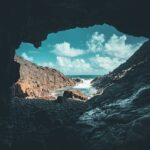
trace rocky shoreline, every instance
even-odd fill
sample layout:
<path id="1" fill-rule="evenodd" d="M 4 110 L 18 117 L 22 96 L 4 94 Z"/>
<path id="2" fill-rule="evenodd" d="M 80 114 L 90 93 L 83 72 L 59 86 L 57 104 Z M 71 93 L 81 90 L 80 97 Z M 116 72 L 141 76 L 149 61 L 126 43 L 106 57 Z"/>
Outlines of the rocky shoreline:
<path id="1" fill-rule="evenodd" d="M 42 67 L 32 63 L 22 58 L 23 57 L 16 56 L 15 59 L 20 65 L 20 78 L 17 82 L 14 87 L 13 94 L 14 96 L 22 98 L 43 98 L 52 100 L 57 98 L 51 94 L 51 93 L 57 89 L 65 87 L 70 87 L 75 85 L 81 81 L 77 79 L 76 80 L 66 77 L 60 72 L 58 70 L 46 67 Z"/>

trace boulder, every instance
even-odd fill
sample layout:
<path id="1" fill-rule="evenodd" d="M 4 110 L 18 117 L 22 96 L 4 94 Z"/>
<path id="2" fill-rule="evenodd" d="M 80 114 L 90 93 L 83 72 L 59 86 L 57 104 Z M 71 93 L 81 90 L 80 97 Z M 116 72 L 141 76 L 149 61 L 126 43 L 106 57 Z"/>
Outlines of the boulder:
<path id="1" fill-rule="evenodd" d="M 87 100 L 88 98 L 88 97 L 84 95 L 81 91 L 77 90 L 67 90 L 69 91 L 64 91 L 63 97 L 66 98 L 77 98 L 83 100 Z"/>
<path id="2" fill-rule="evenodd" d="M 83 83 L 83 80 L 81 79 L 77 78 L 73 80 L 78 83 Z"/>

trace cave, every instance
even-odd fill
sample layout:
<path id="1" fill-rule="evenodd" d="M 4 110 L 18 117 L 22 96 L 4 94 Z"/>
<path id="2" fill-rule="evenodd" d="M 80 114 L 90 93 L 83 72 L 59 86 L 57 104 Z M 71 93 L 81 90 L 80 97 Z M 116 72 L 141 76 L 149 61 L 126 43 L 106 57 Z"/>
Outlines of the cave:
<path id="1" fill-rule="evenodd" d="M 19 75 L 18 73 L 19 67 L 13 60 L 15 53 L 15 49 L 19 46 L 21 42 L 28 42 L 33 43 L 38 48 L 41 44 L 42 40 L 46 39 L 48 33 L 56 32 L 58 31 L 76 27 L 87 27 L 96 24 L 101 24 L 106 23 L 115 26 L 119 30 L 125 33 L 131 34 L 137 36 L 144 36 L 149 38 L 150 34 L 148 17 L 149 15 L 148 1 L 131 1 L 121 2 L 118 0 L 111 2 L 110 0 L 106 1 L 97 1 L 99 0 L 91 1 L 62 1 L 64 2 L 56 1 L 49 1 L 47 0 L 35 2 L 36 1 L 20 1 L 22 2 L 17 1 L 10 2 L 6 1 L 2 2 L 1 9 L 1 47 L 1 56 L 2 56 L 0 65 L 1 71 L 1 84 L 0 88 L 1 94 L 0 93 L 1 101 L 1 111 L 9 102 L 9 87 L 18 79 Z"/>
<path id="2" fill-rule="evenodd" d="M 18 0 L 10 1 L 6 0 L 1 2 L 0 9 L 1 22 L 0 27 L 0 50 L 0 68 L 1 72 L 0 77 L 0 117 L 5 120 L 8 119 L 9 114 L 10 100 L 11 95 L 10 88 L 19 78 L 19 64 L 14 61 L 15 51 L 19 46 L 23 42 L 28 42 L 34 44 L 35 47 L 40 47 L 42 41 L 46 39 L 49 33 L 54 33 L 60 31 L 77 27 L 87 27 L 98 24 L 102 24 L 106 23 L 115 27 L 120 31 L 126 33 L 130 35 L 139 36 L 143 36 L 150 39 L 150 31 L 149 27 L 150 25 L 149 16 L 150 12 L 149 7 L 149 0 L 129 0 L 123 1 L 117 0 L 111 1 L 113 0 L 75 0 L 66 0 L 62 1 L 58 0 L 24 0 L 20 1 Z M 138 148 L 140 149 L 145 145 L 144 149 L 149 148 L 146 144 L 148 143 L 150 138 L 148 134 L 146 134 L 144 139 L 138 138 L 142 140 L 142 144 Z M 28 143 L 28 146 L 33 145 L 29 148 L 44 149 L 43 147 L 40 148 L 36 142 L 29 139 L 30 140 L 25 142 Z M 128 140 L 131 142 L 129 144 L 125 143 L 126 148 L 138 149 L 137 148 L 134 140 Z M 149 43 L 147 42 L 143 47 L 149 48 Z M 101 143 L 102 149 L 106 149 L 105 144 Z M 68 128 L 72 133 L 75 132 L 73 128 Z M 19 146 L 11 149 L 19 149 L 22 145 L 16 145 Z M 65 140 L 64 143 L 62 141 L 63 149 L 67 149 L 64 144 Z M 62 134 L 70 131 L 61 130 Z M 83 149 L 75 144 L 76 149 Z M 145 125 L 149 124 L 148 120 L 144 121 Z M 45 117 L 44 112 L 40 113 Z M 57 134 L 59 130 L 52 134 Z M 5 146 L 4 141 L 1 145 Z M 27 144 L 23 143 L 21 144 L 25 146 Z M 59 149 L 57 146 L 53 149 Z M 116 148 L 124 149 L 123 147 Z M 62 142 L 60 138 L 58 141 Z M 92 147 L 94 150 L 97 148 Z M 77 136 L 76 133 L 73 135 Z M 149 54 L 149 51 L 146 53 Z M 132 143 L 134 146 L 132 147 Z M 3 148 L 4 150 L 7 148 Z M 53 141 L 55 142 L 58 140 Z"/>

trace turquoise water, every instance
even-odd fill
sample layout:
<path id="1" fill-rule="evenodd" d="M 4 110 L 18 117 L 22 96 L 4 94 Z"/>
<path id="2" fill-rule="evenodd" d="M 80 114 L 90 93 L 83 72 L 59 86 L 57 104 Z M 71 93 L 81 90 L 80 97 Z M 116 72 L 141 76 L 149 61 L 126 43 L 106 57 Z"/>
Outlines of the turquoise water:
<path id="1" fill-rule="evenodd" d="M 83 93 L 88 97 L 90 98 L 91 97 L 97 92 L 95 88 L 91 86 L 91 81 L 98 76 L 94 75 L 67 75 L 67 77 L 75 79 L 77 78 L 82 80 L 83 82 L 84 83 L 79 83 L 76 85 L 72 87 L 67 87 L 57 90 L 55 93 L 56 96 L 62 96 L 64 91 L 67 90 L 79 90 Z"/>

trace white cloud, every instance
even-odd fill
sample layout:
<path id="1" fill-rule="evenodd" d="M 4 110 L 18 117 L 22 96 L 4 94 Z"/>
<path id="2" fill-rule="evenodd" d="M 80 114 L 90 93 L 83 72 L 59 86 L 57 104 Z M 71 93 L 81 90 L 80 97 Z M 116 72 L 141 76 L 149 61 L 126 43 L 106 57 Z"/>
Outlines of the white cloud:
<path id="1" fill-rule="evenodd" d="M 86 43 L 87 48 L 86 50 L 78 49 L 71 47 L 70 43 L 67 42 L 55 44 L 56 45 L 50 47 L 53 48 L 53 53 L 57 54 L 56 55 L 56 63 L 54 64 L 51 62 L 44 62 L 40 64 L 40 65 L 58 69 L 59 70 L 65 74 L 105 74 L 113 70 L 128 59 L 142 44 L 144 42 L 133 44 L 128 44 L 127 41 L 127 37 L 126 35 L 118 36 L 114 33 L 110 38 L 106 40 L 105 34 L 101 34 L 97 32 L 96 31 Z M 76 56 L 82 55 L 86 53 L 87 59 L 83 58 L 79 58 Z"/>
<path id="2" fill-rule="evenodd" d="M 24 54 L 23 52 L 21 56 L 25 59 L 29 61 L 33 62 L 34 58 L 29 56 L 24 52 Z"/>
<path id="3" fill-rule="evenodd" d="M 78 49 L 71 47 L 70 43 L 66 42 L 62 43 L 59 43 L 54 45 L 54 50 L 53 51 L 56 55 L 61 56 L 70 57 L 74 57 L 84 54 L 84 50 L 80 49 Z"/>
<path id="4" fill-rule="evenodd" d="M 126 35 L 120 36 L 115 35 L 117 34 L 113 34 L 107 42 L 104 35 L 105 34 L 100 34 L 97 32 L 95 32 L 92 36 L 90 40 L 87 43 L 88 50 L 91 52 L 98 53 L 105 53 L 105 55 L 107 55 L 111 57 L 116 57 L 124 60 L 130 57 L 142 44 L 143 43 L 130 44 L 126 43 L 127 38 Z"/>
<path id="5" fill-rule="evenodd" d="M 126 42 L 127 38 L 126 35 L 120 36 L 118 36 L 114 34 L 105 44 L 104 47 L 105 52 L 109 55 L 113 57 L 116 57 L 122 59 L 126 59 L 130 57 L 142 44 L 142 43 L 131 44 L 127 44 Z"/>
<path id="6" fill-rule="evenodd" d="M 119 58 L 115 58 L 105 57 L 107 56 L 103 57 L 99 55 L 95 55 L 97 56 L 90 58 L 91 63 L 94 67 L 95 68 L 99 70 L 99 72 L 103 71 L 107 73 L 110 71 L 114 71 L 112 70 L 114 69 L 120 65 L 120 64 L 124 62 L 118 59 Z"/>
<path id="7" fill-rule="evenodd" d="M 112 71 L 117 67 L 128 59 L 135 51 L 139 49 L 139 48 L 142 44 L 142 41 L 141 43 L 131 44 L 126 43 L 127 39 L 126 35 L 120 36 L 118 36 L 114 34 L 106 41 L 105 36 L 102 34 L 97 33 L 99 32 L 95 32 L 87 43 L 88 49 L 89 52 L 96 53 L 96 56 L 93 57 L 89 59 L 92 66 L 93 67 L 99 70 L 100 73 L 103 69 L 103 72 L 107 73 L 110 71 Z"/>
<path id="8" fill-rule="evenodd" d="M 105 38 L 104 34 L 100 34 L 97 32 L 95 32 L 92 36 L 90 40 L 88 41 L 87 41 L 86 45 L 87 43 L 88 51 L 94 52 L 98 52 L 102 50 L 103 50 L 103 43 L 105 42 Z"/>
<path id="9" fill-rule="evenodd" d="M 57 59 L 57 66 L 60 70 L 66 74 L 91 74 L 93 73 L 93 69 L 92 69 L 90 64 L 83 59 L 71 59 L 66 57 L 62 57 L 58 56 Z"/>

